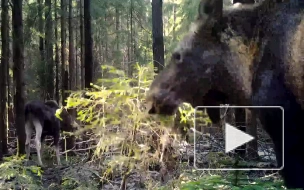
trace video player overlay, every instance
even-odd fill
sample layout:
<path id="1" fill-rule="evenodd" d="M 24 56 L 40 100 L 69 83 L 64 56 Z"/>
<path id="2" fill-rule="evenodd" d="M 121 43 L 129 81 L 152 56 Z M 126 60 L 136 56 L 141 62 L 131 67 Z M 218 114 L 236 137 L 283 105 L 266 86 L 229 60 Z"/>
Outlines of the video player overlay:
<path id="1" fill-rule="evenodd" d="M 281 170 L 284 166 L 277 166 L 274 148 L 272 141 L 266 132 L 262 127 L 256 115 L 260 109 L 269 109 L 278 111 L 277 109 L 281 110 L 284 117 L 284 112 L 281 107 L 246 107 L 222 105 L 220 106 L 201 106 L 195 108 L 194 140 L 194 168 L 201 170 Z M 282 120 L 282 125 L 277 128 L 283 132 L 283 117 L 278 119 Z M 284 134 L 282 132 L 282 138 L 284 138 Z M 214 120 L 219 122 L 210 122 Z"/>

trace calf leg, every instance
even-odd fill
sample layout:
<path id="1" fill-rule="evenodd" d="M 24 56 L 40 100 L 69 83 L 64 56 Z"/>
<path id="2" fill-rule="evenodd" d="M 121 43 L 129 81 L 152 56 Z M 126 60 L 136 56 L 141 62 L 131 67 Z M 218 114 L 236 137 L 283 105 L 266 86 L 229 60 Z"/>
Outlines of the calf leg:
<path id="1" fill-rule="evenodd" d="M 28 161 L 30 157 L 30 147 L 31 135 L 33 131 L 32 125 L 30 121 L 26 121 L 25 126 L 26 140 L 25 145 L 26 157 Z"/>
<path id="2" fill-rule="evenodd" d="M 43 128 L 39 120 L 36 119 L 34 120 L 33 121 L 35 128 L 36 133 L 35 140 L 37 153 L 38 161 L 40 166 L 43 166 L 41 158 L 41 137 Z"/>
<path id="3" fill-rule="evenodd" d="M 58 134 L 57 132 L 54 136 L 54 144 L 56 155 L 58 165 L 61 165 L 60 156 L 60 149 L 59 142 L 60 134 L 58 130 Z"/>
<path id="4" fill-rule="evenodd" d="M 60 156 L 60 149 L 59 145 L 56 145 L 55 148 L 56 156 L 58 165 L 61 165 Z"/>
<path id="5" fill-rule="evenodd" d="M 40 151 L 41 157 L 43 155 L 44 143 L 44 142 L 46 135 L 42 133 L 41 138 L 41 142 L 40 140 L 41 144 L 41 147 Z"/>
<path id="6" fill-rule="evenodd" d="M 40 142 L 40 156 L 43 156 L 43 152 L 44 144 L 43 142 Z"/>

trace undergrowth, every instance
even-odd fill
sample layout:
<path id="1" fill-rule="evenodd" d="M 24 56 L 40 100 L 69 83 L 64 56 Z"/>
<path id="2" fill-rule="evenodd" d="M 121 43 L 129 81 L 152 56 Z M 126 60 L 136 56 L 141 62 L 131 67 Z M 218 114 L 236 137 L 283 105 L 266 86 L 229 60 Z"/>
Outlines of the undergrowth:
<path id="1" fill-rule="evenodd" d="M 0 189 L 34 189 L 32 190 L 39 189 L 41 186 L 41 176 L 42 172 L 40 168 L 36 166 L 24 166 L 24 157 L 20 157 L 12 156 L 14 157 L 10 157 L 4 158 L 4 162 L 0 164 Z"/>
<path id="2" fill-rule="evenodd" d="M 137 65 L 137 73 L 130 77 L 126 77 L 124 72 L 109 66 L 103 66 L 103 77 L 89 90 L 73 92 L 67 100 L 67 108 L 76 109 L 78 120 L 83 126 L 74 133 L 77 138 L 91 142 L 89 146 L 93 153 L 89 155 L 87 160 L 76 163 L 69 163 L 68 168 L 60 171 L 61 179 L 58 185 L 50 184 L 55 189 L 105 189 L 110 185 L 112 189 L 128 187 L 132 184 L 135 189 L 204 189 L 283 189 L 281 180 L 267 180 L 257 179 L 253 181 L 248 179 L 246 174 L 242 174 L 242 180 L 236 178 L 233 172 L 223 175 L 219 172 L 213 173 L 208 173 L 194 170 L 190 168 L 183 169 L 178 159 L 180 155 L 179 146 L 180 139 L 169 135 L 176 132 L 176 125 L 174 125 L 174 116 L 170 117 L 152 116 L 147 113 L 147 104 L 145 100 L 149 87 L 154 77 L 153 65 L 141 67 Z M 7 189 L 18 186 L 23 186 L 23 189 L 37 189 L 44 187 L 42 181 L 43 172 L 40 167 L 30 166 L 24 166 L 23 159 L 14 157 L 8 159 L 0 165 L 0 175 L 1 189 Z M 194 125 L 194 110 L 189 104 L 185 104 L 180 107 L 179 124 L 187 130 Z M 149 167 L 154 164 L 164 166 L 167 171 L 150 172 Z M 176 173 L 165 183 L 161 183 L 161 178 L 168 173 Z M 204 112 L 200 118 L 203 123 L 211 123 Z M 171 147 L 169 152 L 162 152 L 163 144 Z M 59 117 L 59 109 L 56 116 Z"/>

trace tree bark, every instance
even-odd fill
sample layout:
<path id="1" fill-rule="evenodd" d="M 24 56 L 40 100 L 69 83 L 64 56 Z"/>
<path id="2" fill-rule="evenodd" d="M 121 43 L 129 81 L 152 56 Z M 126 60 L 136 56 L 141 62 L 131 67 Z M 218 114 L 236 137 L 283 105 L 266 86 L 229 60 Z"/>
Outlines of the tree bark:
<path id="1" fill-rule="evenodd" d="M 61 77 L 62 89 L 61 87 L 62 95 L 62 105 L 66 105 L 65 99 L 66 101 L 66 95 L 65 91 L 67 90 L 65 87 L 64 81 L 65 77 L 66 65 L 66 52 L 65 54 L 66 48 L 66 0 L 61 0 Z"/>
<path id="2" fill-rule="evenodd" d="M 55 0 L 54 6 L 55 10 L 54 9 L 55 13 L 55 60 L 56 74 L 55 72 L 56 76 L 55 83 L 56 84 L 55 89 L 55 98 L 58 103 L 59 103 L 60 99 L 59 92 L 59 63 L 60 65 L 59 60 L 59 56 L 58 39 L 58 23 L 57 18 L 58 20 L 57 13 L 57 0 Z"/>
<path id="3" fill-rule="evenodd" d="M 80 16 L 79 20 L 80 24 L 80 58 L 81 78 L 81 89 L 84 89 L 85 84 L 84 69 L 85 71 L 84 58 L 84 33 L 83 12 L 83 0 L 79 0 L 79 6 Z"/>
<path id="4" fill-rule="evenodd" d="M 74 70 L 75 66 L 74 47 L 74 43 L 73 25 L 73 15 L 72 10 L 73 12 L 72 5 L 72 0 L 69 0 L 69 72 L 68 76 L 69 86 L 69 90 L 74 91 L 76 86 L 75 81 L 75 75 Z M 66 142 L 67 142 L 67 146 L 66 147 L 68 150 L 73 148 L 75 145 L 75 136 L 72 135 L 72 136 L 67 137 Z M 73 116 L 71 117 L 75 117 L 76 116 L 74 108 L 68 111 Z M 69 126 L 67 126 L 66 131 L 72 132 L 73 130 L 74 129 Z M 69 155 L 74 155 L 73 152 L 69 152 Z"/>
<path id="5" fill-rule="evenodd" d="M 130 60 L 128 64 L 128 75 L 131 79 L 132 78 L 133 72 L 134 62 L 133 64 L 134 59 L 133 61 L 134 56 L 133 43 L 134 43 L 133 40 L 133 35 L 134 31 L 133 26 L 133 0 L 131 0 L 130 9 L 130 45 L 129 43 L 130 47 L 129 49 L 130 53 L 129 52 L 130 56 Z"/>
<path id="6" fill-rule="evenodd" d="M 246 114 L 247 130 L 248 134 L 254 137 L 254 139 L 248 143 L 247 152 L 248 157 L 249 157 L 255 160 L 258 160 L 259 157 L 258 152 L 258 141 L 257 143 L 258 138 L 257 131 L 257 127 L 258 123 L 257 122 L 257 118 L 254 112 L 249 111 L 251 110 L 246 110 Z"/>
<path id="7" fill-rule="evenodd" d="M 131 57 L 130 53 L 131 55 L 130 51 L 131 47 L 130 49 L 131 46 L 130 33 L 128 33 L 127 42 L 127 64 L 125 66 L 126 71 L 129 73 L 129 64 L 131 61 Z M 126 22 L 127 30 L 130 30 L 130 18 L 128 17 L 126 17 Z"/>
<path id="8" fill-rule="evenodd" d="M 115 66 L 116 66 L 120 69 L 121 69 L 121 65 L 119 63 L 121 62 L 120 55 L 121 57 L 120 52 L 120 31 L 119 33 L 120 27 L 120 14 L 119 10 L 118 5 L 116 5 L 115 10 L 115 19 L 116 23 L 115 24 L 116 40 L 116 51 L 115 55 L 117 62 Z"/>
<path id="9" fill-rule="evenodd" d="M 44 76 L 45 74 L 45 59 L 44 44 L 44 40 L 43 36 L 42 36 L 44 32 L 43 21 L 43 0 L 38 0 L 38 21 L 39 39 L 39 44 L 40 62 L 40 67 L 43 67 L 43 73 L 41 74 L 39 74 L 39 78 L 41 90 L 41 94 L 40 95 L 42 99 L 45 99 L 46 95 L 45 97 L 46 91 L 45 87 L 46 81 Z"/>
<path id="10" fill-rule="evenodd" d="M 176 9 L 177 5 L 175 1 L 173 1 L 173 41 L 176 41 L 176 14 L 177 10 Z"/>
<path id="11" fill-rule="evenodd" d="M 244 108 L 235 108 L 235 122 L 236 126 L 234 127 L 236 127 L 240 130 L 244 132 L 246 132 L 246 112 Z M 243 145 L 235 149 L 235 152 L 241 157 L 245 157 L 246 153 L 246 145 L 247 144 Z"/>
<path id="12" fill-rule="evenodd" d="M 1 105 L 0 110 L 0 158 L 1 161 L 3 154 L 7 154 L 8 150 L 7 145 L 7 113 L 8 115 L 7 108 L 7 89 L 8 87 L 7 82 L 8 72 L 7 72 L 9 65 L 9 32 L 8 5 L 8 1 L 6 0 L 2 0 L 1 3 L 2 10 L 1 15 L 1 39 L 2 43 L 1 56 L 0 79 L 1 83 L 0 94 L 0 101 Z"/>
<path id="13" fill-rule="evenodd" d="M 45 36 L 46 60 L 46 80 L 47 78 L 46 87 L 47 88 L 46 91 L 47 91 L 46 95 L 46 99 L 48 99 L 49 100 L 54 98 L 54 74 L 53 49 L 53 38 L 52 9 L 52 5 L 51 0 L 45 0 L 45 5 L 46 9 L 45 16 L 46 21 L 45 24 Z"/>
<path id="14" fill-rule="evenodd" d="M 104 46 L 103 54 L 104 60 L 103 62 L 106 63 L 108 63 L 108 52 L 109 54 L 108 49 L 108 29 L 106 28 L 104 28 L 104 37 L 100 44 L 103 44 Z M 104 18 L 104 23 L 107 23 L 108 21 L 108 15 L 106 10 L 107 10 L 109 6 L 107 2 L 106 1 L 104 7 L 105 5 Z M 95 69 L 97 69 L 98 65 L 94 65 L 93 67 L 95 72 Z M 95 76 L 93 72 L 93 74 L 93 79 L 96 79 L 94 78 Z M 95 38 L 96 42 L 98 39 L 99 38 Z M 99 29 L 100 33 L 101 33 L 100 27 Z M 95 64 L 94 60 L 93 63 L 94 64 Z"/>
<path id="15" fill-rule="evenodd" d="M 93 65 L 93 54 L 92 50 L 93 44 L 92 40 L 91 27 L 91 17 L 90 8 L 91 0 L 85 0 L 84 3 L 84 29 L 85 27 L 84 34 L 85 53 L 85 88 L 90 88 L 90 83 L 92 83 L 93 77 L 93 69 L 92 71 Z"/>
<path id="16" fill-rule="evenodd" d="M 73 89 L 74 91 L 76 86 L 75 79 L 75 64 L 74 41 L 73 24 L 73 15 L 72 0 L 69 0 L 69 89 L 73 91 Z"/>
<path id="17" fill-rule="evenodd" d="M 16 120 L 15 124 L 17 132 L 18 140 L 18 156 L 19 156 L 25 153 L 25 134 L 24 119 L 25 121 L 24 112 L 25 99 L 24 97 L 25 93 L 24 92 L 24 48 L 23 25 L 22 1 L 23 0 L 12 0 L 13 6 L 12 10 L 13 38 L 13 59 L 14 65 L 13 74 L 16 91 L 15 89 L 15 106 Z"/>
<path id="18" fill-rule="evenodd" d="M 153 47 L 153 57 L 155 72 L 158 73 L 163 69 L 164 63 L 164 47 L 163 32 L 163 28 L 162 9 L 162 4 L 163 4 L 162 0 L 152 0 L 152 27 Z"/>
<path id="19" fill-rule="evenodd" d="M 78 41 L 77 42 L 78 38 L 78 31 L 76 31 L 75 34 L 75 54 L 74 58 L 75 62 L 75 86 L 76 90 L 79 90 L 79 71 L 78 56 L 78 45 L 77 47 Z M 74 29 L 77 30 L 77 29 L 78 28 Z"/>

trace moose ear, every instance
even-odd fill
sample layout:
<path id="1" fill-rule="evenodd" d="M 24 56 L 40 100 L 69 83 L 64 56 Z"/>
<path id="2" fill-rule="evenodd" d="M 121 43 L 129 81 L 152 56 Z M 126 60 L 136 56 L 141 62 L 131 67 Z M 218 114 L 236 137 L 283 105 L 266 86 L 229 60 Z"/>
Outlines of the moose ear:
<path id="1" fill-rule="evenodd" d="M 203 19 L 203 20 L 207 19 L 209 20 L 210 18 L 216 21 L 218 21 L 222 18 L 223 6 L 223 0 L 201 0 L 199 5 L 198 14 L 198 19 Z"/>

